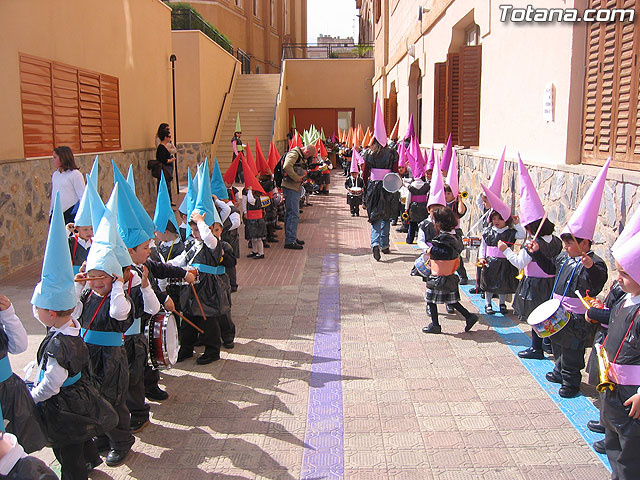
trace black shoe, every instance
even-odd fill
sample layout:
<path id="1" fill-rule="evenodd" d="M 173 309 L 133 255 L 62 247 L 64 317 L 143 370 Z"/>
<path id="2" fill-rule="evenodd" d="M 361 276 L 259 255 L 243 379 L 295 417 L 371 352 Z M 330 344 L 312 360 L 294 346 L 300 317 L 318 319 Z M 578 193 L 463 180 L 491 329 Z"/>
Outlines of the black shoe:
<path id="1" fill-rule="evenodd" d="M 87 472 L 90 472 L 103 463 L 103 460 L 99 457 L 97 457 L 97 458 L 91 461 L 87 461 L 86 464 Z"/>
<path id="2" fill-rule="evenodd" d="M 587 422 L 587 428 L 591 431 L 596 433 L 603 434 L 605 433 L 605 428 L 604 426 L 600 424 L 599 419 L 598 421 L 594 420 L 591 420 Z"/>
<path id="3" fill-rule="evenodd" d="M 257 254 L 251 258 L 256 259 L 264 259 L 265 257 L 265 255 L 263 254 Z M 267 246 L 266 244 L 265 246 Z"/>
<path id="4" fill-rule="evenodd" d="M 360 212 L 356 212 L 355 216 L 356 215 L 358 218 L 360 216 L 359 213 Z"/>
<path id="5" fill-rule="evenodd" d="M 470 289 L 469 292 L 471 294 L 480 294 L 484 292 L 479 288 L 473 287 L 475 288 Z"/>
<path id="6" fill-rule="evenodd" d="M 178 355 L 177 362 L 181 362 L 189 358 L 193 357 L 193 355 L 194 355 L 192 350 L 188 351 L 186 350 L 180 349 Z"/>
<path id="7" fill-rule="evenodd" d="M 472 328 L 478 321 L 479 317 L 475 314 L 471 314 L 466 320 L 466 323 L 464 331 L 469 332 Z"/>
<path id="8" fill-rule="evenodd" d="M 562 382 L 562 378 L 553 371 L 546 373 L 545 377 L 549 382 L 554 383 L 561 384 Z"/>
<path id="9" fill-rule="evenodd" d="M 414 241 L 412 240 L 410 241 L 409 239 L 405 239 L 405 243 L 408 245 L 410 245 L 414 244 Z"/>
<path id="10" fill-rule="evenodd" d="M 442 326 L 431 323 L 427 326 L 423 327 L 422 331 L 423 333 L 434 334 L 440 334 L 441 332 L 441 327 Z"/>
<path id="11" fill-rule="evenodd" d="M 266 242 L 264 242 L 263 245 L 264 248 L 270 248 L 270 245 Z"/>
<path id="12" fill-rule="evenodd" d="M 379 262 L 381 258 L 380 251 L 380 247 L 376 245 L 376 246 L 373 247 L 372 251 L 374 259 Z"/>
<path id="13" fill-rule="evenodd" d="M 577 396 L 580 392 L 579 388 L 575 388 L 564 386 L 562 386 L 559 390 L 559 395 L 564 398 L 572 398 Z"/>
<path id="14" fill-rule="evenodd" d="M 267 240 L 267 242 L 272 243 L 277 243 L 280 241 L 275 237 L 268 237 Z"/>
<path id="15" fill-rule="evenodd" d="M 220 359 L 220 358 L 219 354 L 209 353 L 205 353 L 199 357 L 196 361 L 196 363 L 200 365 L 204 365 L 209 364 L 216 361 Z"/>
<path id="16" fill-rule="evenodd" d="M 234 347 L 234 342 L 226 342 L 228 343 L 223 343 L 223 347 L 227 349 L 233 349 Z"/>
<path id="17" fill-rule="evenodd" d="M 448 304 L 446 304 L 446 310 L 448 314 L 453 314 L 455 311 L 452 305 Z"/>
<path id="18" fill-rule="evenodd" d="M 467 285 L 469 283 L 469 279 L 467 278 L 462 278 L 462 276 L 459 280 L 459 284 L 462 285 Z"/>
<path id="19" fill-rule="evenodd" d="M 232 292 L 230 293 L 234 293 L 237 292 L 238 288 L 238 286 L 231 286 L 230 291 Z"/>
<path id="20" fill-rule="evenodd" d="M 283 230 L 283 227 L 279 225 L 277 225 L 273 227 L 275 230 Z"/>
<path id="21" fill-rule="evenodd" d="M 499 310 L 502 315 L 506 315 L 508 311 L 506 305 L 507 304 L 500 304 L 499 306 Z"/>
<path id="22" fill-rule="evenodd" d="M 536 350 L 531 347 L 529 348 L 518 352 L 518 356 L 521 358 L 528 359 L 536 359 L 541 360 L 545 358 L 544 353 L 544 352 L 540 350 Z"/>
<path id="23" fill-rule="evenodd" d="M 94 445 L 98 453 L 103 454 L 105 454 L 109 452 L 111 448 L 110 446 L 109 439 L 105 436 L 101 436 L 99 437 L 94 437 Z"/>
<path id="24" fill-rule="evenodd" d="M 289 244 L 285 244 L 284 247 L 286 249 L 302 250 L 303 248 L 303 246 L 297 243 L 293 243 Z"/>
<path id="25" fill-rule="evenodd" d="M 154 385 L 151 389 L 145 391 L 145 397 L 150 400 L 159 401 L 167 400 L 169 396 L 167 392 L 161 389 L 158 385 Z"/>
<path id="26" fill-rule="evenodd" d="M 249 254 L 248 253 L 247 258 L 252 258 L 256 256 L 257 254 L 257 252 L 253 252 Z"/>
<path id="27" fill-rule="evenodd" d="M 603 455 L 606 454 L 605 442 L 603 438 L 602 440 L 597 441 L 592 444 L 592 448 L 598 453 Z"/>
<path id="28" fill-rule="evenodd" d="M 305 243 L 305 241 L 298 239 L 296 239 L 296 243 L 299 245 L 304 245 Z"/>
<path id="29" fill-rule="evenodd" d="M 123 450 L 125 451 L 119 450 L 111 449 L 108 454 L 106 458 L 106 465 L 110 467 L 115 467 L 121 465 L 126 459 L 131 449 Z"/>
<path id="30" fill-rule="evenodd" d="M 390 248 L 391 247 L 386 247 L 388 248 L 381 249 L 382 253 L 386 254 L 390 254 L 391 253 Z"/>
<path id="31" fill-rule="evenodd" d="M 147 419 L 148 420 L 140 421 L 132 421 L 130 424 L 130 429 L 131 433 L 136 433 L 142 431 L 145 427 L 149 425 L 150 421 Z"/>
<path id="32" fill-rule="evenodd" d="M 492 306 L 493 305 L 485 305 L 485 313 L 489 315 L 493 315 L 495 312 Z"/>

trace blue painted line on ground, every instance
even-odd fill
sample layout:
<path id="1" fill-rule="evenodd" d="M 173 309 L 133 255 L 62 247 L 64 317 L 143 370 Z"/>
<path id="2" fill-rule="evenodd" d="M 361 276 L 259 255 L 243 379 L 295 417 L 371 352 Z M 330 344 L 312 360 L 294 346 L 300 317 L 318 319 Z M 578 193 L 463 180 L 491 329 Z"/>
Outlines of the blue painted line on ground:
<path id="1" fill-rule="evenodd" d="M 587 397 L 580 395 L 574 398 L 567 399 L 559 396 L 558 392 L 559 386 L 548 381 L 545 377 L 546 373 L 553 370 L 554 362 L 548 359 L 542 360 L 522 359 L 516 355 L 521 350 L 527 348 L 531 345 L 531 339 L 508 317 L 496 312 L 496 315 L 482 315 L 484 321 L 495 330 L 538 383 L 554 402 L 590 447 L 596 441 L 603 439 L 603 435 L 592 432 L 586 427 L 587 421 L 599 419 L 599 411 Z M 474 285 L 459 286 L 479 312 L 484 312 L 485 301 L 479 294 L 471 294 L 469 291 Z M 605 466 L 611 472 L 611 467 L 606 455 L 599 454 L 592 449 Z M 494 303 L 494 310 L 498 309 Z"/>
<path id="2" fill-rule="evenodd" d="M 337 254 L 326 254 L 323 258 L 320 286 L 309 394 L 308 412 L 301 472 L 301 480 L 324 479 L 344 479 L 344 438 L 343 405 L 341 374 L 340 300 L 339 279 L 339 258 Z"/>

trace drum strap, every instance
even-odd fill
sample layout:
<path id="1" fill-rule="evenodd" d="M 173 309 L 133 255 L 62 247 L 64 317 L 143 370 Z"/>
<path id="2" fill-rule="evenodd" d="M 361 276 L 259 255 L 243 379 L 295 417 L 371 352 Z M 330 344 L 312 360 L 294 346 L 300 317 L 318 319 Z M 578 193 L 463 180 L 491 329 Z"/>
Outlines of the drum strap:
<path id="1" fill-rule="evenodd" d="M 0 383 L 5 381 L 13 375 L 12 368 L 9 359 L 7 355 L 3 356 L 5 357 L 0 358 Z"/>
<path id="2" fill-rule="evenodd" d="M 132 325 L 126 330 L 124 334 L 125 336 L 129 336 L 139 334 L 141 333 L 141 319 L 142 318 L 138 317 L 133 319 L 135 320 L 134 321 Z"/>
<path id="3" fill-rule="evenodd" d="M 576 271 L 580 265 L 579 261 L 574 267 L 568 282 L 563 293 L 561 301 L 565 298 L 567 292 L 571 284 Z M 566 258 L 561 267 L 559 272 L 557 273 L 552 292 L 550 299 L 552 299 L 561 274 L 565 266 L 569 259 L 570 258 Z"/>

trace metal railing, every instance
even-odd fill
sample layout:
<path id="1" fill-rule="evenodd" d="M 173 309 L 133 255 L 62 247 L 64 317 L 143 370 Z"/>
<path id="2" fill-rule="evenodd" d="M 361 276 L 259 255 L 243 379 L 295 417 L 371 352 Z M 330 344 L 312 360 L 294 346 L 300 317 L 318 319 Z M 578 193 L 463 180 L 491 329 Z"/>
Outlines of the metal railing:
<path id="1" fill-rule="evenodd" d="M 373 44 L 332 43 L 286 43 L 282 45 L 282 56 L 283 60 L 290 59 L 316 59 L 339 58 L 373 58 Z"/>
<path id="2" fill-rule="evenodd" d="M 171 15 L 171 26 L 172 30 L 199 30 L 201 31 L 224 49 L 233 55 L 234 50 L 230 41 L 213 27 L 196 12 L 194 10 L 186 9 L 173 9 Z"/>
<path id="3" fill-rule="evenodd" d="M 239 48 L 237 48 L 235 53 L 236 57 L 241 63 L 241 74 L 251 74 L 251 65 L 250 56 L 245 52 Z"/>

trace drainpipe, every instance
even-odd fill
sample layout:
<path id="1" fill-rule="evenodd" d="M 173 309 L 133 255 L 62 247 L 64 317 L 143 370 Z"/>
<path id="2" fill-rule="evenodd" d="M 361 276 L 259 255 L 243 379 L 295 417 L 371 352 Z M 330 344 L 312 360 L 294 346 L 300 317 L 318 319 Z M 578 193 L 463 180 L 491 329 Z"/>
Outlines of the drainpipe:
<path id="1" fill-rule="evenodd" d="M 170 58 L 172 74 L 172 96 L 173 118 L 173 138 L 174 144 L 177 148 L 176 121 L 176 106 L 175 83 L 175 63 L 177 59 L 176 54 L 171 54 Z M 177 155 L 174 163 L 176 183 L 176 191 L 179 196 L 179 189 L 180 191 L 179 183 L 178 162 L 178 158 Z"/>

